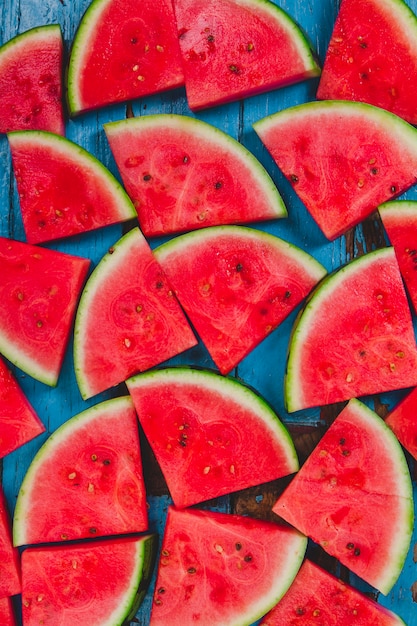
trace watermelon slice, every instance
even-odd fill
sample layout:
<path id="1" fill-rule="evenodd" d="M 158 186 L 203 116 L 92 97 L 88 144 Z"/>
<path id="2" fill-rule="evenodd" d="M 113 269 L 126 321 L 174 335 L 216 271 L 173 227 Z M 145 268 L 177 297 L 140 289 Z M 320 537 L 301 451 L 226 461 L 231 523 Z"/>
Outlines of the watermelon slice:
<path id="1" fill-rule="evenodd" d="M 0 459 L 45 431 L 45 428 L 5 361 L 0 356 Z"/>
<path id="2" fill-rule="evenodd" d="M 4 493 L 0 486 L 0 561 L 1 565 L 0 588 L 0 598 L 16 595 L 21 592 L 21 580 L 20 559 L 18 551 L 12 544 L 12 537 L 11 522 Z"/>
<path id="3" fill-rule="evenodd" d="M 25 626 L 57 626 L 84 626 L 88 624 L 92 626 L 119 626 L 134 616 L 147 588 L 152 570 L 155 541 L 155 535 L 146 535 L 142 537 L 116 538 L 63 546 L 49 546 L 26 549 L 22 555 L 22 575 L 23 579 L 22 602 L 23 606 L 22 613 Z"/>
<path id="4" fill-rule="evenodd" d="M 302 300 L 325 274 L 325 269 L 312 257 L 300 249 L 275 236 L 253 229 L 241 226 L 217 226 L 182 235 L 158 247 L 154 252 L 171 282 L 180 302 L 222 374 L 227 374 L 262 340 L 275 329 Z"/>
<path id="5" fill-rule="evenodd" d="M 50 386 L 56 386 L 63 361 L 79 295 L 90 265 L 90 260 L 2 237 L 0 237 L 0 299 L 2 303 L 0 310 L 0 352 L 11 362 L 34 378 Z"/>
<path id="6" fill-rule="evenodd" d="M 18 35 L 0 47 L 0 133 L 6 133 L 17 130 L 38 129 L 64 135 L 65 129 L 62 96 L 63 44 L 60 26 L 55 24 L 36 27 Z"/>
<path id="7" fill-rule="evenodd" d="M 417 201 L 398 200 L 385 203 L 379 206 L 378 210 L 389 239 L 395 250 L 396 255 L 399 267 L 407 289 L 410 299 L 415 311 L 417 311 L 417 277 L 416 273 L 417 253 Z"/>
<path id="8" fill-rule="evenodd" d="M 36 131 L 11 132 L 8 136 L 27 242 L 36 244 L 78 234 L 112 224 L 126 221 L 136 217 L 136 213 L 125 191 L 108 169 L 84 149 L 69 140 L 51 133 Z"/>
<path id="9" fill-rule="evenodd" d="M 286 217 L 287 211 L 279 193 L 266 171 L 253 155 L 231 137 L 211 125 L 193 118 L 179 115 L 161 114 L 129 119 L 104 125 L 106 134 L 126 189 L 136 207 L 142 232 L 149 237 L 221 224 L 240 223 Z"/>
<path id="10" fill-rule="evenodd" d="M 184 85 L 184 78 L 173 9 L 171 0 L 143 0 L 139 3 L 135 0 L 93 0 L 81 20 L 73 42 L 69 63 L 67 85 L 69 109 L 72 115 L 109 104 L 133 99 L 178 87 Z"/>
<path id="11" fill-rule="evenodd" d="M 174 0 L 174 6 L 180 38 L 180 45 L 184 66 L 187 99 L 190 109 L 195 110 L 236 100 L 318 76 L 320 71 L 308 42 L 299 27 L 286 12 L 268 0 Z"/>
<path id="12" fill-rule="evenodd" d="M 414 388 L 391 410 L 385 420 L 386 424 L 390 427 L 406 450 L 417 460 L 417 421 L 416 417 L 417 411 L 417 388 Z"/>
<path id="13" fill-rule="evenodd" d="M 415 86 L 417 79 L 417 18 L 408 5 L 402 0 L 342 0 L 326 55 L 317 94 L 318 99 L 352 100 L 366 102 L 391 111 L 413 124 L 417 124 L 417 103 Z"/>
<path id="14" fill-rule="evenodd" d="M 163 271 L 153 255 L 145 239 L 138 229 L 134 228 L 125 235 L 113 246 L 96 267 L 89 279 L 82 295 L 76 318 L 74 346 L 74 357 L 75 371 L 81 395 L 85 399 L 124 381 L 134 374 L 152 367 L 195 345 L 197 341 L 170 287 Z"/>
<path id="15" fill-rule="evenodd" d="M 151 613 L 150 626 L 182 626 L 197 623 L 201 626 L 234 626 L 238 624 L 250 624 L 260 617 L 280 599 L 292 582 L 301 564 L 306 546 L 306 538 L 291 528 L 273 523 L 239 516 L 194 509 L 180 510 L 169 508 L 155 588 L 154 600 Z"/>
<path id="16" fill-rule="evenodd" d="M 9 597 L 0 598 L 0 623 L 4 626 L 16 626 L 16 621 L 14 612 L 13 608 L 12 599 Z"/>
<path id="17" fill-rule="evenodd" d="M 14 545 L 59 541 L 143 531 L 147 529 L 147 512 L 140 453 L 137 418 L 131 399 L 126 396 L 105 401 L 86 410 L 67 421 L 54 432 L 36 454 L 22 483 L 15 508 L 13 531 Z"/>
<path id="18" fill-rule="evenodd" d="M 395 436 L 380 418 L 360 401 L 352 398 L 324 435 L 293 480 L 273 506 L 273 511 L 321 546 L 357 575 L 386 595 L 395 583 L 402 569 L 409 547 L 413 529 L 413 508 L 412 485 L 408 466 L 401 448 Z"/>
<path id="19" fill-rule="evenodd" d="M 291 412 L 310 407 L 336 403 L 356 397 L 375 394 L 417 385 L 417 351 L 411 316 L 404 288 L 393 248 L 389 247 L 371 252 L 352 261 L 325 279 L 317 288 L 295 324 L 290 342 L 285 383 L 285 400 L 287 409 Z"/>
<path id="20" fill-rule="evenodd" d="M 403 620 L 392 612 L 326 571 L 311 561 L 306 559 L 302 565 L 292 585 L 281 601 L 261 620 L 260 626 L 310 626 L 314 624 L 330 626 L 337 626 L 354 624 L 358 626 L 405 626 Z"/>
<path id="21" fill-rule="evenodd" d="M 228 379 L 209 371 L 186 368 L 170 368 L 139 375 L 126 381 L 134 402 L 140 422 L 162 470 L 175 505 L 182 508 L 232 492 L 279 478 L 297 471 L 298 460 L 290 435 L 278 417 L 264 401 L 248 388 L 233 379 Z"/>
<path id="22" fill-rule="evenodd" d="M 323 102 L 312 102 L 292 107 L 267 117 L 255 123 L 254 128 L 278 165 L 327 238 L 333 240 L 362 221 L 382 203 L 398 195 L 417 182 L 417 130 L 398 116 L 372 105 L 354 102 L 327 101 Z"/>

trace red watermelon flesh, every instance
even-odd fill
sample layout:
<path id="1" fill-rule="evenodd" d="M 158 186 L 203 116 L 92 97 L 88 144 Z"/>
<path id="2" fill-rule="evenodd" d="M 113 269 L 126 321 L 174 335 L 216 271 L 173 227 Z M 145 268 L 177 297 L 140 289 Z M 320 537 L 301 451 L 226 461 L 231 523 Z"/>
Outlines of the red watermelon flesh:
<path id="1" fill-rule="evenodd" d="M 133 118 L 104 125 L 106 133 L 126 189 L 136 208 L 142 232 L 149 237 L 189 230 L 220 224 L 245 223 L 282 217 L 288 215 L 285 206 L 272 180 L 256 158 L 230 136 L 211 125 L 196 119 L 178 115 L 160 114 Z"/>
<path id="2" fill-rule="evenodd" d="M 233 379 L 228 379 L 212 372 L 187 368 L 169 368 L 138 375 L 126 382 L 134 402 L 140 422 L 165 477 L 171 495 L 177 507 L 182 508 L 232 492 L 279 478 L 297 471 L 298 465 L 296 453 L 290 436 L 279 418 L 263 400 L 248 388 Z"/>
<path id="3" fill-rule="evenodd" d="M 72 45 L 68 73 L 68 98 L 70 113 L 75 114 L 109 104 L 128 100 L 178 87 L 184 84 L 183 72 L 173 9 L 171 0 L 143 0 L 139 3 L 135 0 L 93 0 L 83 17 L 80 23 Z"/>
<path id="4" fill-rule="evenodd" d="M 373 251 L 352 261 L 325 279 L 313 293 L 307 305 L 294 326 L 289 346 L 287 368 L 285 380 L 285 400 L 287 409 L 291 412 L 311 407 L 336 403 L 350 399 L 417 385 L 417 349 L 410 310 L 393 248 L 389 247 Z"/>
<path id="5" fill-rule="evenodd" d="M 195 110 L 243 98 L 310 78 L 319 75 L 320 71 L 309 45 L 300 29 L 288 14 L 271 2 L 251 0 L 174 0 L 174 6 L 180 39 L 180 45 L 184 66 L 187 99 L 190 109 Z"/>
<path id="6" fill-rule="evenodd" d="M 417 105 L 415 84 L 417 80 L 417 19 L 407 4 L 401 0 L 342 0 L 327 51 L 317 92 L 317 99 L 352 100 L 366 102 L 391 111 L 413 124 L 417 124 Z"/>
<path id="7" fill-rule="evenodd" d="M 63 361 L 78 300 L 90 263 L 87 259 L 9 239 L 0 236 L 0 298 L 2 305 L 0 312 L 0 352 L 11 362 L 34 378 L 52 386 L 56 385 Z"/>
<path id="8" fill-rule="evenodd" d="M 109 251 L 97 266 L 89 279 L 82 295 L 76 318 L 74 348 L 75 371 L 82 396 L 87 398 L 124 381 L 136 373 L 153 367 L 195 345 L 197 341 L 169 285 L 163 270 L 153 255 L 149 245 L 138 229 L 134 228 L 121 238 Z"/>
<path id="9" fill-rule="evenodd" d="M 125 191 L 108 169 L 92 155 L 74 143 L 62 137 L 49 133 L 34 131 L 13 132 L 8 135 L 26 238 L 29 243 L 40 243 L 79 234 L 112 224 L 136 218 L 136 213 Z"/>
<path id="10" fill-rule="evenodd" d="M 14 612 L 13 608 L 12 599 L 9 597 L 0 598 L 0 623 L 4 626 L 16 626 L 16 621 Z"/>
<path id="11" fill-rule="evenodd" d="M 143 531 L 147 529 L 147 509 L 141 462 L 137 419 L 133 404 L 129 397 L 121 397 L 100 403 L 73 417 L 56 430 L 42 446 L 33 460 L 20 488 L 14 515 L 13 534 L 15 545 L 61 541 Z"/>
<path id="12" fill-rule="evenodd" d="M 1 565 L 0 588 L 0 598 L 19 594 L 21 591 L 21 582 L 20 557 L 17 549 L 13 547 L 12 538 L 11 522 L 4 493 L 0 486 L 0 561 Z"/>
<path id="13" fill-rule="evenodd" d="M 390 427 L 406 450 L 417 460 L 417 421 L 416 417 L 417 411 L 417 388 L 414 388 L 390 411 L 385 421 L 388 426 Z"/>
<path id="14" fill-rule="evenodd" d="M 407 289 L 410 299 L 415 311 L 417 311 L 417 274 L 416 270 L 417 256 L 417 202 L 413 201 L 399 200 L 385 203 L 378 207 L 378 210 L 389 239 L 395 250 L 396 255 L 399 267 Z"/>
<path id="15" fill-rule="evenodd" d="M 0 47 L 0 133 L 6 133 L 17 130 L 38 129 L 64 135 L 65 129 L 62 99 L 63 41 L 60 27 L 56 24 L 37 27 L 18 35 Z"/>
<path id="16" fill-rule="evenodd" d="M 0 358 L 0 459 L 45 431 L 45 428 L 23 391 L 4 360 Z"/>
<path id="17" fill-rule="evenodd" d="M 116 538 L 63 546 L 48 546 L 25 549 L 22 555 L 22 613 L 24 626 L 87 626 L 121 625 L 125 620 L 133 617 L 144 595 L 150 578 L 155 537 L 151 534 L 140 537 Z"/>
<path id="18" fill-rule="evenodd" d="M 397 615 L 326 571 L 311 561 L 306 559 L 302 565 L 292 585 L 281 601 L 261 620 L 260 626 L 311 626 L 315 624 L 319 626 L 405 626 L 404 622 Z"/>
<path id="19" fill-rule="evenodd" d="M 306 535 L 364 580 L 386 595 L 395 583 L 402 569 L 408 550 L 413 528 L 413 507 L 412 486 L 408 467 L 400 445 L 390 430 L 377 415 L 358 400 L 351 400 L 335 420 L 289 485 L 274 505 L 273 511 Z"/>
<path id="20" fill-rule="evenodd" d="M 335 239 L 362 221 L 382 203 L 397 196 L 417 182 L 417 130 L 399 117 L 387 111 L 368 104 L 355 102 L 329 101 L 311 102 L 291 107 L 262 119 L 254 124 L 254 128 L 297 194 L 328 239 Z"/>
<path id="21" fill-rule="evenodd" d="M 288 589 L 298 570 L 305 552 L 306 538 L 289 527 L 247 517 L 194 509 L 177 510 L 171 507 L 168 514 L 162 546 L 151 614 L 150 626 L 184 626 L 197 623 L 201 626 L 230 626 L 238 624 L 250 624 L 260 617 L 276 603 Z"/>
<path id="22" fill-rule="evenodd" d="M 155 254 L 165 271 L 185 311 L 222 374 L 228 373 L 258 344 L 278 326 L 302 300 L 325 274 L 325 269 L 312 257 L 300 249 L 274 236 L 251 228 L 235 226 L 217 226 L 182 235 L 156 249 Z"/>

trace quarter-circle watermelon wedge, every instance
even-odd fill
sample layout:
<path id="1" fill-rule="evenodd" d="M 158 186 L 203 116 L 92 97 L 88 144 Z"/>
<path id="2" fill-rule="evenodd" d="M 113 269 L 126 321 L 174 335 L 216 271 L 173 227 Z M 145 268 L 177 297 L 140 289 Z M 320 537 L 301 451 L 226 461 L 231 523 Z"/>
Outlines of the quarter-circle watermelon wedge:
<path id="1" fill-rule="evenodd" d="M 324 279 L 314 292 L 295 323 L 290 341 L 285 382 L 285 400 L 288 411 L 292 412 L 311 407 L 341 402 L 352 398 L 380 393 L 417 385 L 417 349 L 410 310 L 393 248 L 389 247 L 373 251 L 355 259 Z"/>
<path id="2" fill-rule="evenodd" d="M 175 0 L 174 5 L 179 35 L 179 40 L 184 66 L 186 92 L 189 108 L 196 110 L 243 98 L 320 75 L 320 71 L 309 44 L 301 30 L 291 17 L 274 3 L 267 0 Z"/>
<path id="3" fill-rule="evenodd" d="M 413 529 L 413 499 L 411 478 L 404 454 L 397 439 L 381 418 L 364 404 L 353 398 L 337 417 L 273 507 L 274 512 L 310 538 L 361 578 L 384 594 L 388 593 L 396 581 L 403 567 L 409 547 Z"/>
<path id="4" fill-rule="evenodd" d="M 328 239 L 333 240 L 361 222 L 381 204 L 399 195 L 417 182 L 417 130 L 401 118 L 387 111 L 369 104 L 347 101 L 328 100 L 297 105 L 266 117 L 254 124 L 254 129 L 312 216 Z"/>
<path id="5" fill-rule="evenodd" d="M 353 625 L 362 626 L 405 626 L 405 622 L 398 616 L 375 601 L 325 570 L 307 558 L 302 565 L 291 587 L 281 600 L 260 622 L 260 626 L 312 626 L 313 624 L 331 626 Z"/>
<path id="6" fill-rule="evenodd" d="M 152 253 L 150 247 L 138 228 L 133 228 L 118 241 L 101 260 L 90 276 L 82 294 L 76 316 L 74 335 L 74 364 L 77 381 L 82 397 L 86 399 L 122 382 L 136 373 L 153 367 L 197 344 L 196 339 L 175 296 L 163 270 Z"/>
<path id="7" fill-rule="evenodd" d="M 257 159 L 241 144 L 225 133 L 210 124 L 187 116 L 171 114 L 157 114 L 105 124 L 105 131 L 125 187 L 136 208 L 142 232 L 149 237 L 196 229 L 220 224 L 243 223 L 286 217 L 287 213 L 284 203 L 269 175 Z"/>
<path id="8" fill-rule="evenodd" d="M 51 133 L 36 131 L 22 131 L 8 134 L 8 138 L 20 202 L 20 206 L 27 242 L 36 244 L 79 234 L 112 224 L 123 222 L 136 218 L 135 210 L 122 186 L 106 167 L 91 154 L 70 140 Z"/>
<path id="9" fill-rule="evenodd" d="M 97 404 L 73 417 L 62 425 L 47 439 L 33 459 L 20 488 L 14 514 L 13 529 L 13 540 L 15 545 L 69 541 L 77 539 L 147 531 L 147 511 L 140 450 L 137 418 L 130 396 L 123 396 Z"/>
<path id="10" fill-rule="evenodd" d="M 227 374 L 258 344 L 277 327 L 306 296 L 326 273 L 325 268 L 311 256 L 299 248 L 273 235 L 243 226 L 217 226 L 181 235 L 155 249 L 154 254 L 164 269 L 181 304 L 221 373 Z"/>
<path id="11" fill-rule="evenodd" d="M 301 564 L 306 548 L 306 539 L 302 534 L 287 526 L 241 516 L 194 509 L 177 509 L 169 507 L 161 553 L 149 626 L 184 626 L 198 623 L 202 626 L 236 626 L 240 624 L 251 624 L 259 618 L 281 598 L 292 582 Z"/>
<path id="12" fill-rule="evenodd" d="M 410 299 L 415 311 L 417 311 L 417 276 L 416 272 L 417 254 L 417 201 L 397 200 L 384 203 L 378 207 L 378 211 L 391 244 L 394 248 L 401 273 L 407 289 Z"/>
<path id="13" fill-rule="evenodd" d="M 45 428 L 37 414 L 15 378 L 6 362 L 0 356 L 0 459 L 45 431 Z"/>
<path id="14" fill-rule="evenodd" d="M 67 75 L 67 92 L 69 111 L 73 115 L 110 104 L 137 98 L 182 86 L 184 79 L 174 14 L 171 0 L 144 0 L 139 3 L 135 0 L 93 0 L 81 20 L 72 44 Z"/>
<path id="15" fill-rule="evenodd" d="M 298 470 L 298 460 L 290 435 L 278 417 L 262 398 L 235 379 L 225 378 L 213 372 L 180 367 L 157 370 L 137 375 L 126 382 L 134 403 L 140 422 L 166 480 L 171 495 L 176 506 L 182 508 L 288 475 Z"/>
<path id="16" fill-rule="evenodd" d="M 417 104 L 415 86 L 417 79 L 417 17 L 404 0 L 342 0 L 327 51 L 317 92 L 317 99 L 340 99 L 366 102 L 391 111 L 413 124 L 417 124 Z"/>
<path id="17" fill-rule="evenodd" d="M 80 293 L 91 262 L 84 258 L 6 238 L 0 237 L 0 299 L 2 303 L 0 310 L 0 352 L 11 362 L 34 378 L 50 386 L 56 386 L 62 365 Z"/>
<path id="18" fill-rule="evenodd" d="M 34 28 L 16 36 L 0 47 L 0 133 L 20 130 L 37 129 L 65 135 L 62 79 L 64 50 L 61 29 L 57 23 Z"/>
<path id="19" fill-rule="evenodd" d="M 119 538 L 114 538 L 62 546 L 48 546 L 27 548 L 22 554 L 22 574 L 23 578 L 22 601 L 22 615 L 25 626 L 37 626 L 41 623 L 45 626 L 86 626 L 123 626 L 133 618 L 142 600 L 150 581 L 156 548 L 155 535 L 144 535 Z"/>
<path id="20" fill-rule="evenodd" d="M 385 422 L 395 434 L 400 442 L 409 453 L 417 460 L 417 421 L 416 417 L 417 411 L 417 388 L 415 387 L 393 407 L 386 417 Z"/>

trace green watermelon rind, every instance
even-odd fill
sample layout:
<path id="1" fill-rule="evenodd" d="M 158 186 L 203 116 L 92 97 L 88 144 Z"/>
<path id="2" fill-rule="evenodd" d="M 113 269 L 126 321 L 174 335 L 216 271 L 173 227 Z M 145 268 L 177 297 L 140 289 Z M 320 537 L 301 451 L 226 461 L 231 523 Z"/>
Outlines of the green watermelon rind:
<path id="1" fill-rule="evenodd" d="M 30 521 L 29 517 L 31 492 L 36 490 L 36 482 L 38 469 L 42 466 L 44 459 L 48 457 L 49 452 L 55 450 L 61 443 L 65 443 L 66 438 L 79 428 L 83 428 L 88 421 L 94 421 L 98 415 L 102 415 L 106 413 L 110 414 L 120 409 L 127 408 L 134 410 L 133 403 L 129 396 L 123 396 L 104 401 L 85 410 L 69 419 L 56 429 L 44 442 L 35 455 L 25 475 L 20 487 L 16 503 L 13 520 L 13 544 L 16 546 L 26 544 L 26 526 Z"/>
<path id="2" fill-rule="evenodd" d="M 55 155 L 58 160 L 61 156 L 65 160 L 70 159 L 72 163 L 77 163 L 83 176 L 87 170 L 94 179 L 95 184 L 100 184 L 103 189 L 112 196 L 114 206 L 118 208 L 120 221 L 128 221 L 137 217 L 137 213 L 124 188 L 112 173 L 99 159 L 82 147 L 74 142 L 66 138 L 47 131 L 29 130 L 22 131 L 13 131 L 7 134 L 8 139 L 12 148 L 21 148 L 27 146 L 29 150 L 33 145 L 49 148 Z"/>
<path id="3" fill-rule="evenodd" d="M 234 402 L 238 403 L 258 416 L 258 417 L 271 432 L 271 435 L 282 443 L 283 452 L 285 451 L 292 472 L 296 472 L 299 468 L 297 453 L 290 434 L 286 427 L 272 408 L 261 396 L 249 387 L 230 377 L 224 377 L 210 370 L 197 369 L 190 367 L 179 366 L 175 367 L 154 370 L 133 376 L 126 381 L 127 389 L 136 391 L 143 387 L 151 387 L 154 381 L 161 383 L 165 380 L 167 387 L 172 383 L 182 383 L 200 387 L 203 394 L 205 389 L 217 392 L 223 396 L 231 398 Z"/>
<path id="4" fill-rule="evenodd" d="M 0 73 L 1 71 L 1 66 L 2 62 L 7 61 L 7 54 L 10 52 L 14 57 L 16 53 L 16 48 L 20 46 L 26 47 L 31 42 L 38 38 L 43 42 L 45 39 L 45 35 L 49 33 L 54 37 L 58 36 L 61 37 L 61 28 L 59 24 L 46 24 L 48 25 L 37 26 L 17 35 L 2 45 L 0 47 Z"/>
<path id="5" fill-rule="evenodd" d="M 250 170 L 252 175 L 256 176 L 257 183 L 269 201 L 272 214 L 267 219 L 287 217 L 288 213 L 283 200 L 275 184 L 267 171 L 254 155 L 244 146 L 234 138 L 218 128 L 202 120 L 178 114 L 150 114 L 150 115 L 113 122 L 104 124 L 106 135 L 110 137 L 126 130 L 132 131 L 151 128 L 155 129 L 159 128 L 163 131 L 166 126 L 180 130 L 187 134 L 201 137 L 202 141 L 219 146 L 226 151 L 232 154 L 242 165 Z"/>
<path id="6" fill-rule="evenodd" d="M 315 309 L 320 306 L 320 302 L 326 300 L 334 287 L 338 286 L 345 276 L 353 274 L 371 264 L 376 256 L 380 258 L 389 257 L 393 254 L 393 247 L 389 247 L 374 250 L 363 256 L 355 259 L 349 263 L 329 274 L 313 289 L 306 301 L 305 305 L 299 312 L 293 326 L 288 346 L 288 351 L 286 369 L 284 380 L 284 404 L 287 411 L 291 413 L 306 408 L 300 400 L 304 395 L 298 374 L 302 366 L 300 356 L 304 344 L 308 337 L 310 330 L 310 326 L 314 324 Z"/>
<path id="7" fill-rule="evenodd" d="M 397 218 L 400 221 L 408 216 L 417 220 L 417 200 L 391 200 L 379 205 L 378 210 L 383 223 L 384 223 L 384 219 L 389 219 L 393 218 L 396 222 Z"/>

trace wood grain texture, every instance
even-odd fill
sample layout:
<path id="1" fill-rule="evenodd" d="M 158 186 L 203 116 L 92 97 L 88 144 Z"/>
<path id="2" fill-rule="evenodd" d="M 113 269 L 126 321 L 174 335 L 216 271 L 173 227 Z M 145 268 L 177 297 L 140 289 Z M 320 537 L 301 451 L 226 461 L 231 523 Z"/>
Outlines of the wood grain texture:
<path id="1" fill-rule="evenodd" d="M 67 121 L 67 136 L 94 154 L 117 175 L 117 171 L 103 129 L 103 124 L 129 116 L 171 112 L 197 117 L 218 127 L 240 141 L 261 161 L 276 182 L 289 211 L 289 218 L 258 226 L 307 250 L 331 272 L 347 261 L 372 249 L 386 245 L 385 233 L 377 216 L 371 216 L 365 223 L 333 242 L 327 241 L 279 171 L 252 129 L 252 124 L 266 115 L 293 105 L 314 99 L 318 80 L 311 80 L 284 89 L 200 112 L 197 116 L 189 110 L 182 89 L 89 113 Z M 257 390 L 272 406 L 287 424 L 293 435 L 301 461 L 317 443 L 320 435 L 335 417 L 340 407 L 310 410 L 294 415 L 287 415 L 284 407 L 282 383 L 290 334 L 296 311 L 236 368 L 234 375 Z M 81 399 L 74 377 L 72 352 L 70 344 L 58 386 L 51 390 L 14 368 L 17 378 L 46 426 L 46 433 L 10 455 L 3 461 L 3 486 L 12 512 L 22 479 L 34 455 L 48 435 L 66 420 L 93 404 L 126 391 L 123 386 L 100 395 L 87 402 Z M 1 0 L 0 44 L 38 24 L 60 23 L 68 54 L 75 31 L 90 0 Z M 322 63 L 338 8 L 338 0 L 274 0 L 294 18 L 307 34 Z M 6 137 L 0 135 L 0 235 L 23 240 L 24 236 L 16 190 Z M 416 530 L 407 562 L 397 584 L 387 597 L 377 596 L 380 602 L 400 615 L 409 626 L 417 626 L 417 578 L 416 555 L 417 535 Z M 273 501 L 286 481 L 278 481 L 209 503 L 215 509 L 269 518 Z M 149 496 L 150 529 L 162 535 L 169 498 L 165 484 L 148 447 L 144 444 L 144 460 Z M 96 264 L 107 250 L 121 235 L 123 227 L 115 226 L 55 244 L 49 247 L 88 257 Z M 371 589 L 337 566 L 333 560 L 320 552 L 317 546 L 309 546 L 312 557 L 370 594 Z M 187 353 L 186 363 L 212 367 L 212 362 L 202 345 Z M 369 400 L 369 404 L 381 415 L 399 399 L 397 394 L 387 394 Z M 147 626 L 152 599 L 152 586 L 133 624 Z M 413 189 L 404 195 L 409 199 L 417 199 L 417 191 Z M 417 12 L 417 0 L 408 0 L 409 6 Z M 186 357 L 179 356 L 171 363 L 183 363 Z M 150 245 L 155 246 L 161 242 L 155 239 Z M 410 459 L 410 469 L 415 470 Z"/>

